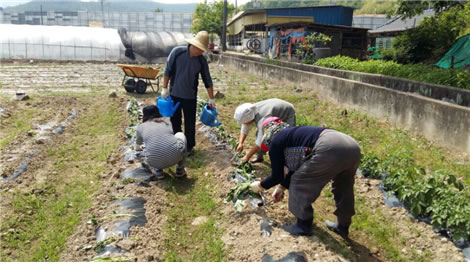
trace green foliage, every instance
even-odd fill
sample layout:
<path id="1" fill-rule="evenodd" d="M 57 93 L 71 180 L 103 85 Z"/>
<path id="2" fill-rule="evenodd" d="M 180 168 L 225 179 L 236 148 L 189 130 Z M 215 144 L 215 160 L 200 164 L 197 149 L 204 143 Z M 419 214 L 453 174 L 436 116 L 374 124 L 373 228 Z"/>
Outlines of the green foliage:
<path id="1" fill-rule="evenodd" d="M 163 257 L 165 261 L 192 262 L 221 262 L 225 261 L 225 254 L 223 244 L 221 238 L 224 231 L 216 223 L 222 221 L 221 214 L 217 209 L 217 203 L 214 199 L 215 195 L 215 188 L 214 175 L 206 173 L 206 166 L 201 166 L 201 168 L 192 169 L 191 174 L 195 180 L 190 184 L 187 180 L 183 181 L 175 179 L 170 182 L 174 191 L 168 193 L 168 199 L 174 203 L 174 206 L 165 212 L 167 218 L 163 240 L 165 245 L 165 249 Z M 193 220 L 201 216 L 207 217 L 207 222 L 199 225 L 192 225 Z"/>
<path id="2" fill-rule="evenodd" d="M 226 198 L 226 202 L 229 202 L 234 200 L 238 200 L 243 193 L 248 192 L 249 192 L 250 188 L 250 182 L 245 182 L 240 184 L 239 184 L 231 188 Z"/>
<path id="3" fill-rule="evenodd" d="M 236 173 L 242 175 L 246 180 L 243 182 L 238 184 L 230 189 L 226 197 L 226 202 L 230 202 L 230 201 L 234 202 L 234 207 L 239 213 L 243 210 L 245 203 L 246 198 L 249 196 L 260 197 L 260 195 L 251 191 L 250 189 L 250 185 L 252 182 L 255 174 L 255 170 L 252 164 L 248 162 L 241 162 L 238 166 L 232 173 L 232 174 Z"/>
<path id="4" fill-rule="evenodd" d="M 94 247 L 95 252 L 99 253 L 104 249 L 106 245 L 111 244 L 113 242 L 118 240 L 118 237 L 110 237 L 108 238 L 103 240 L 96 244 L 95 249 Z"/>
<path id="5" fill-rule="evenodd" d="M 362 61 L 352 58 L 338 55 L 338 56 L 319 59 L 314 65 L 325 67 L 353 71 L 385 75 L 414 80 L 418 81 L 450 86 L 466 89 L 470 89 L 470 72 L 463 69 L 447 69 L 435 68 L 421 64 L 412 64 L 404 65 L 391 61 Z"/>
<path id="6" fill-rule="evenodd" d="M 451 47 L 457 38 L 469 32 L 470 24 L 470 1 L 463 8 L 459 5 L 437 15 L 425 18 L 417 27 L 406 31 L 401 35 L 397 37 L 393 40 L 393 48 L 396 50 L 393 54 L 392 58 L 388 58 L 403 64 L 423 62 L 434 62 L 441 58 Z"/>
<path id="7" fill-rule="evenodd" d="M 209 33 L 213 33 L 218 35 L 220 39 L 222 39 L 223 19 L 223 9 L 224 1 L 220 0 L 208 4 L 206 1 L 197 5 L 193 15 L 193 22 L 190 30 L 194 33 L 205 30 Z M 229 17 L 235 9 L 233 5 L 227 2 L 227 17 Z"/>
<path id="8" fill-rule="evenodd" d="M 133 126 L 138 124 L 139 122 L 140 108 L 138 103 L 137 100 L 133 99 L 132 98 L 129 102 L 129 105 L 127 111 L 131 118 L 130 122 L 130 126 Z"/>
<path id="9" fill-rule="evenodd" d="M 395 10 L 397 6 L 397 0 L 386 1 L 370 0 L 364 0 L 363 3 L 362 7 L 356 10 L 354 10 L 354 15 L 363 14 L 385 14 L 389 13 L 390 10 Z"/>
<path id="10" fill-rule="evenodd" d="M 305 115 L 301 114 L 297 114 L 296 117 L 296 126 L 311 126 L 313 125 L 312 122 L 309 121 Z"/>
<path id="11" fill-rule="evenodd" d="M 461 8 L 464 2 L 465 1 L 459 1 L 437 0 L 416 0 L 412 1 L 406 0 L 398 0 L 398 7 L 393 13 L 399 15 L 403 15 L 407 18 L 411 18 L 417 15 L 422 14 L 424 10 L 430 8 L 439 13 L 449 8 L 454 7 Z"/>
<path id="12" fill-rule="evenodd" d="M 377 175 L 386 174 L 384 181 L 384 186 L 386 190 L 397 195 L 399 199 L 405 203 L 414 217 L 430 218 L 435 228 L 444 228 L 449 230 L 452 234 L 453 241 L 470 238 L 470 207 L 468 203 L 468 199 L 462 183 L 453 175 L 445 171 L 436 171 L 428 175 L 425 170 L 416 165 L 409 150 L 403 148 L 389 154 L 384 159 L 380 159 L 375 153 L 368 153 L 363 157 L 361 167 L 364 176 L 373 178 L 377 178 Z"/>
<path id="13" fill-rule="evenodd" d="M 325 34 L 317 32 L 313 32 L 313 33 L 305 37 L 305 41 L 299 44 L 299 48 L 297 49 L 296 50 L 296 54 L 301 56 L 301 57 L 305 63 L 309 63 L 309 64 L 314 61 L 315 61 L 315 54 L 314 49 L 320 47 L 324 47 L 329 43 L 330 43 L 332 39 L 331 36 L 329 36 Z"/>
<path id="14" fill-rule="evenodd" d="M 376 154 L 372 153 L 368 153 L 363 156 L 362 155 L 360 167 L 363 176 L 367 178 L 380 179 L 382 178 L 383 172 L 382 168 L 379 165 L 379 159 Z"/>
<path id="15" fill-rule="evenodd" d="M 269 64 L 274 65 L 280 66 L 281 65 L 280 61 L 273 59 L 272 59 L 268 57 L 267 59 L 266 57 L 265 63 Z"/>

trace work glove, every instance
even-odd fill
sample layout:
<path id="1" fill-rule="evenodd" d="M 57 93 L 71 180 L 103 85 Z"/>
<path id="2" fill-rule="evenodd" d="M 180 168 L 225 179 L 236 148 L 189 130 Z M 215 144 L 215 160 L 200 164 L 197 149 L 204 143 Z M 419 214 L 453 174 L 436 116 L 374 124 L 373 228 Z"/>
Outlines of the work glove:
<path id="1" fill-rule="evenodd" d="M 274 191 L 272 195 L 273 201 L 276 202 L 277 202 L 281 201 L 284 197 L 284 187 L 280 186 L 279 184 Z"/>
<path id="2" fill-rule="evenodd" d="M 169 92 L 168 88 L 162 88 L 161 97 L 163 98 L 167 98 L 169 96 Z"/>
<path id="3" fill-rule="evenodd" d="M 215 100 L 216 99 L 211 98 L 213 99 L 209 99 L 209 103 L 208 103 L 210 108 L 215 108 L 216 107 Z"/>
<path id="4" fill-rule="evenodd" d="M 264 190 L 264 189 L 261 185 L 260 181 L 254 181 L 250 186 L 250 190 L 256 193 L 258 193 Z"/>

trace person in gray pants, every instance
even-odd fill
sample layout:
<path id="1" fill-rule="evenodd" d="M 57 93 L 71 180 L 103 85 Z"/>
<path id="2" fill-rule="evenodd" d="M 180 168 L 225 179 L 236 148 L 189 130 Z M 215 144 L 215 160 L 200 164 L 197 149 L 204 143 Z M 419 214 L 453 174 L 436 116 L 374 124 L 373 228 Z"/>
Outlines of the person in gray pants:
<path id="1" fill-rule="evenodd" d="M 268 148 L 271 161 L 271 175 L 262 181 L 256 181 L 251 184 L 251 191 L 260 192 L 278 184 L 273 194 L 274 203 L 283 199 L 285 189 L 289 189 L 289 210 L 298 219 L 294 225 L 280 227 L 292 234 L 308 236 L 312 235 L 313 211 L 312 203 L 318 198 L 323 188 L 328 182 L 332 181 L 332 187 L 336 208 L 334 213 L 337 217 L 337 222 L 326 221 L 326 227 L 344 237 L 348 236 L 352 217 L 355 213 L 354 206 L 354 184 L 356 171 L 359 166 L 361 154 L 359 145 L 354 139 L 347 135 L 332 129 L 312 126 L 289 127 L 277 118 L 263 124 L 263 145 Z M 288 173 L 283 172 L 286 166 Z"/>

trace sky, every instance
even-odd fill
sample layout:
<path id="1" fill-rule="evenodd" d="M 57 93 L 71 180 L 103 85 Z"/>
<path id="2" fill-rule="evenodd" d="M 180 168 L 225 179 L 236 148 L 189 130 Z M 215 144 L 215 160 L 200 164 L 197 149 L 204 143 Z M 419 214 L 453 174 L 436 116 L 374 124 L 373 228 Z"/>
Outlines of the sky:
<path id="1" fill-rule="evenodd" d="M 29 2 L 31 0 L 0 0 L 0 7 L 5 7 L 12 6 Z M 157 0 L 154 2 L 167 3 L 200 3 L 205 1 L 203 0 Z M 234 4 L 235 4 L 235 1 L 237 1 L 237 5 L 241 5 L 246 3 L 250 1 L 249 0 L 228 0 L 229 3 Z M 87 1 L 98 1 L 96 0 L 84 0 Z M 210 2 L 210 1 L 211 0 L 207 1 Z"/>

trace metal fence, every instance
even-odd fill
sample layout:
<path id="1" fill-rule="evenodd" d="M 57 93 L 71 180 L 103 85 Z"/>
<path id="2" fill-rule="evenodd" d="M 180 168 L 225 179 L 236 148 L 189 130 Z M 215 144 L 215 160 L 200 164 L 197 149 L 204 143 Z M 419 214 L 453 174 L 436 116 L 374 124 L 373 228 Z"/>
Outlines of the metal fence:
<path id="1" fill-rule="evenodd" d="M 122 46 L 118 48 L 117 47 L 95 46 L 92 41 L 87 45 L 74 45 L 58 44 L 36 43 L 7 41 L 7 43 L 0 43 L 0 59 L 31 59 L 71 61 L 111 61 L 115 62 L 128 60 L 125 56 L 125 48 Z"/>

